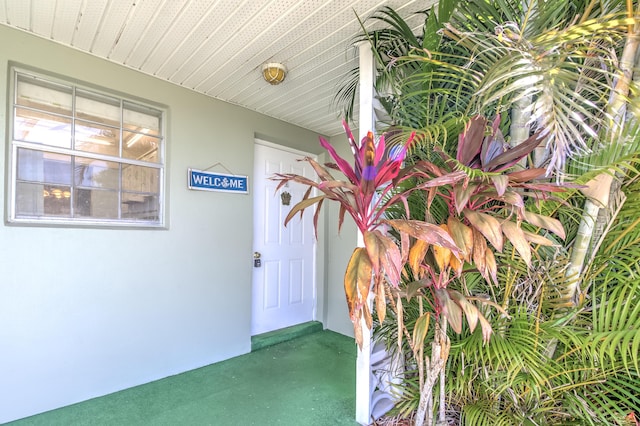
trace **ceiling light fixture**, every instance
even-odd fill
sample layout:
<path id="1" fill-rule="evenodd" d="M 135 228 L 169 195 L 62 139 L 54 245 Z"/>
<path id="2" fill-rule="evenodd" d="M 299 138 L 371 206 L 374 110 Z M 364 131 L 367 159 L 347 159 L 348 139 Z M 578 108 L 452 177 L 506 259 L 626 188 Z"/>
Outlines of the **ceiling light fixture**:
<path id="1" fill-rule="evenodd" d="M 279 84 L 283 82 L 286 76 L 287 71 L 284 65 L 279 63 L 265 63 L 262 68 L 262 73 L 265 80 L 269 83 L 273 85 Z"/>

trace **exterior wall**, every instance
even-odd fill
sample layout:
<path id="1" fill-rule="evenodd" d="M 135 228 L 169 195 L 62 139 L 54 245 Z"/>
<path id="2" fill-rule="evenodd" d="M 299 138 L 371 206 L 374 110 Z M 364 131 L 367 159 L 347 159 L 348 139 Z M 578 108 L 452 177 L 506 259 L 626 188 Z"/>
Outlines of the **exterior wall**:
<path id="1" fill-rule="evenodd" d="M 357 245 L 357 228 L 350 216 L 346 215 L 342 228 L 338 232 L 338 225 L 339 205 L 335 202 L 328 201 L 324 203 L 326 210 L 326 238 L 327 244 L 326 267 L 326 294 L 327 299 L 325 304 L 327 323 L 327 328 L 352 337 L 354 336 L 353 326 L 350 320 L 344 290 L 344 275 L 350 257 Z M 329 140 L 339 154 L 353 165 L 353 156 L 346 135 L 340 135 Z M 357 136 L 357 128 L 352 131 Z"/>
<path id="2" fill-rule="evenodd" d="M 0 143 L 0 199 L 6 195 L 7 117 L 11 115 L 7 91 L 9 61 L 116 91 L 167 106 L 167 190 L 168 230 L 153 230 L 33 227 L 0 225 L 0 423 L 95 397 L 226 359 L 250 351 L 252 248 L 252 196 L 187 190 L 187 168 L 206 168 L 219 161 L 235 173 L 248 175 L 252 182 L 254 136 L 301 150 L 320 152 L 315 133 L 199 94 L 97 58 L 0 25 Z M 319 243 L 318 319 L 335 331 L 350 333 L 343 325 L 346 312 L 341 280 L 330 280 L 330 287 L 323 287 L 324 275 L 334 276 L 331 263 L 335 262 L 341 277 L 346 260 L 340 248 L 350 252 L 353 246 L 343 229 L 337 249 L 327 250 L 322 236 Z M 321 267 L 328 252 L 330 259 L 329 270 Z M 2 202 L 0 213 L 5 216 L 6 203 Z M 335 236 L 330 225 L 326 235 Z"/>

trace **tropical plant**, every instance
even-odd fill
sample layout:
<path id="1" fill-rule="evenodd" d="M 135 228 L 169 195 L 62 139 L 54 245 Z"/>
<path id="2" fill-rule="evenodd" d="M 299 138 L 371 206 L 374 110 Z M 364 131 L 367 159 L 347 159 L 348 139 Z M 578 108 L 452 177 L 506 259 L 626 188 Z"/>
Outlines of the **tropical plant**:
<path id="1" fill-rule="evenodd" d="M 569 255 L 562 249 L 550 258 L 534 258 L 532 269 L 523 268 L 521 263 L 515 262 L 512 248 L 497 255 L 498 277 L 503 286 L 494 288 L 501 305 L 508 303 L 509 316 L 487 316 L 494 330 L 489 344 L 484 344 L 478 333 L 463 332 L 451 335 L 451 348 L 446 368 L 448 380 L 444 384 L 446 396 L 445 407 L 447 420 L 467 425 L 499 424 L 503 425 L 524 424 L 554 425 L 561 424 L 635 424 L 628 422 L 640 406 L 638 387 L 638 353 L 632 348 L 638 340 L 636 329 L 640 316 L 635 304 L 627 302 L 638 299 L 638 231 L 628 227 L 633 221 L 605 239 L 612 243 L 623 233 L 625 237 L 615 244 L 603 244 L 601 253 L 594 261 L 600 266 L 583 277 L 593 286 L 596 298 L 586 300 L 578 312 L 565 307 L 563 317 L 557 315 L 559 307 L 566 299 L 562 295 L 563 279 Z M 406 371 L 403 394 L 396 411 L 408 417 L 419 405 L 418 372 Z M 492 290 L 479 278 L 468 273 L 462 281 L 450 283 L 453 288 L 465 288 L 477 294 Z M 414 300 L 404 311 L 404 320 L 410 331 L 415 327 L 419 308 Z M 389 321 L 377 330 L 395 339 L 395 323 Z M 550 342 L 557 342 L 556 355 L 550 359 L 546 350 Z M 611 271 L 603 265 L 615 258 L 621 271 Z M 511 282 L 512 290 L 507 294 L 504 290 Z"/>
<path id="2" fill-rule="evenodd" d="M 529 182 L 545 173 L 543 168 L 503 173 L 532 151 L 539 144 L 537 134 L 516 148 L 506 146 L 499 128 L 499 116 L 490 126 L 486 119 L 478 116 L 473 118 L 460 136 L 456 160 L 440 150 L 441 165 L 423 160 L 401 169 L 407 148 L 414 136 L 401 148 L 387 150 L 383 135 L 376 145 L 371 132 L 358 145 L 345 122 L 345 128 L 355 156 L 354 167 L 338 155 L 331 145 L 321 137 L 321 144 L 336 162 L 325 167 L 306 157 L 318 175 L 320 183 L 296 174 L 277 174 L 273 178 L 280 181 L 279 187 L 293 181 L 310 186 L 303 199 L 291 209 L 285 220 L 285 224 L 307 208 L 317 204 L 316 221 L 323 201 L 328 199 L 340 202 L 339 224 L 343 221 L 345 213 L 349 213 L 363 235 L 364 246 L 354 250 L 345 274 L 345 292 L 357 343 L 362 346 L 361 318 L 371 328 L 372 318 L 368 305 L 368 293 L 373 290 L 379 322 L 384 321 L 388 301 L 395 315 L 399 337 L 406 337 L 419 371 L 421 397 L 415 424 L 432 423 L 433 389 L 438 379 L 444 380 L 443 370 L 449 350 L 448 327 L 458 334 L 462 332 L 464 317 L 471 332 L 480 324 L 482 340 L 487 342 L 493 329 L 481 311 L 481 305 L 492 305 L 507 314 L 493 302 L 450 288 L 448 284 L 461 276 L 466 268 L 475 268 L 487 280 L 498 284 L 494 250 L 501 253 L 507 240 L 529 264 L 531 260 L 531 244 L 553 245 L 553 241 L 535 232 L 540 229 L 552 231 L 562 238 L 565 234 L 559 221 L 525 209 L 525 198 L 539 199 L 562 189 L 551 183 Z M 428 200 L 439 199 L 447 205 L 447 214 L 440 223 L 412 219 L 408 208 L 403 219 L 388 219 L 383 216 L 389 208 L 399 203 L 406 203 L 413 192 L 426 192 Z M 403 301 L 418 298 L 420 305 L 420 315 L 410 336 L 402 319 Z M 435 320 L 431 357 L 425 357 L 422 349 L 432 316 Z M 339 169 L 349 182 L 336 180 L 327 168 Z M 401 274 L 414 277 L 412 282 L 400 288 Z M 407 189 L 398 189 L 407 181 L 413 181 Z M 311 196 L 313 187 L 323 195 Z M 391 227 L 392 233 L 383 232 L 382 226 Z M 444 422 L 444 412 L 439 419 Z"/>
<path id="3" fill-rule="evenodd" d="M 511 147 L 528 140 L 535 131 L 544 143 L 533 153 L 533 168 L 546 167 L 547 173 L 558 173 L 559 180 L 578 172 L 577 181 L 587 185 L 583 195 L 574 190 L 553 201 L 537 198 L 535 206 L 524 202 L 524 208 L 561 219 L 568 235 L 564 247 L 543 245 L 528 251 L 509 241 L 496 257 L 498 283 L 468 269 L 448 282 L 447 289 L 465 294 L 489 294 L 513 319 L 480 310 L 493 325 L 494 334 L 488 346 L 463 323 L 460 334 L 453 334 L 447 367 L 450 381 L 440 380 L 439 411 L 452 410 L 468 424 L 512 424 L 623 423 L 626 416 L 639 411 L 637 385 L 639 336 L 628 328 L 634 326 L 638 313 L 631 308 L 620 314 L 615 307 L 638 298 L 634 281 L 640 257 L 638 242 L 627 229 L 624 257 L 616 262 L 602 263 L 597 258 L 609 259 L 608 254 L 599 251 L 621 214 L 601 215 L 608 200 L 620 200 L 622 193 L 610 192 L 611 181 L 623 181 L 626 174 L 633 176 L 640 143 L 635 127 L 625 113 L 634 109 L 633 58 L 638 47 L 636 7 L 632 1 L 475 1 L 442 2 L 424 15 L 422 34 L 413 35 L 412 27 L 390 8 L 381 10 L 371 18 L 387 25 L 385 29 L 364 34 L 379 58 L 377 87 L 388 125 L 416 130 L 418 137 L 407 162 L 429 161 L 443 168 L 442 151 L 458 158 L 457 167 L 478 179 L 482 174 L 470 167 L 471 161 L 455 154 L 462 141 L 455 138 L 473 114 L 502 115 L 502 122 L 496 128 L 509 129 L 507 141 Z M 402 333 L 394 329 L 397 322 L 405 323 L 403 350 L 414 357 L 425 349 L 411 344 L 424 332 L 425 305 L 415 296 L 417 270 L 413 270 L 399 283 L 411 300 L 390 316 L 390 324 L 381 323 L 390 341 L 402 340 Z M 404 208 L 388 208 L 387 218 L 423 217 L 440 224 L 449 220 L 450 204 L 426 191 L 411 193 Z M 404 411 L 419 409 L 424 374 L 416 370 L 415 382 L 406 374 Z M 338 96 L 343 100 L 355 94 L 355 85 L 348 85 Z M 406 180 L 398 185 L 404 192 L 421 181 Z M 427 342 L 437 338 L 432 329 L 424 334 Z M 546 237 L 558 245 L 562 241 L 546 233 Z M 613 204 L 613 213 L 620 212 L 621 203 Z M 437 257 L 432 247 L 426 261 Z M 595 288 L 607 276 L 607 286 Z M 584 214 L 576 213 L 584 203 Z M 606 265 L 618 265 L 610 272 Z M 431 358 L 439 349 L 432 347 Z M 446 387 L 447 402 L 442 396 Z"/>
<path id="4" fill-rule="evenodd" d="M 316 204 L 314 223 L 317 231 L 318 216 L 325 198 L 340 202 L 339 219 L 339 229 L 342 225 L 346 212 L 350 215 L 363 236 L 365 247 L 356 248 L 351 256 L 345 277 L 345 291 L 350 317 L 354 325 L 354 332 L 358 345 L 362 346 L 361 318 L 371 328 L 372 318 L 367 301 L 372 284 L 372 275 L 374 280 L 373 289 L 376 298 L 380 320 L 384 320 L 386 309 L 386 295 L 384 282 L 397 289 L 406 248 L 402 252 L 392 239 L 380 231 L 384 225 L 415 226 L 414 237 L 424 239 L 427 244 L 436 244 L 446 247 L 459 257 L 459 251 L 449 234 L 434 225 L 415 222 L 388 222 L 383 216 L 388 207 L 405 199 L 414 188 L 404 192 L 393 192 L 392 179 L 398 184 L 413 177 L 416 172 L 400 171 L 408 148 L 414 137 L 413 133 L 401 149 L 387 150 L 384 135 L 380 138 L 377 145 L 371 132 L 358 144 L 347 124 L 343 122 L 348 139 L 354 154 L 354 166 L 339 156 L 327 140 L 321 137 L 320 142 L 335 162 L 324 167 L 311 158 L 303 159 L 309 162 L 319 178 L 319 183 L 298 174 L 277 174 L 272 178 L 280 181 L 278 188 L 292 181 L 309 186 L 301 201 L 292 207 L 285 220 L 285 225 L 299 213 Z M 328 169 L 338 169 L 349 181 L 342 181 L 333 177 Z M 320 191 L 322 195 L 312 196 L 313 187 Z"/>
<path id="5" fill-rule="evenodd" d="M 594 143 L 616 140 L 597 135 L 603 129 L 620 134 L 622 120 L 612 114 L 625 108 L 625 95 L 634 85 L 629 79 L 618 79 L 618 66 L 624 58 L 622 70 L 630 68 L 627 59 L 638 46 L 631 27 L 636 24 L 631 3 L 617 0 L 607 2 L 555 1 L 532 0 L 524 1 L 507 0 L 500 2 L 459 0 L 451 2 L 440 2 L 429 11 L 419 12 L 425 16 L 421 35 L 413 34 L 412 27 L 391 9 L 383 8 L 368 19 L 389 27 L 366 33 L 359 40 L 369 40 L 378 60 L 376 87 L 382 107 L 391 125 L 415 129 L 428 142 L 450 143 L 469 117 L 478 114 L 488 116 L 507 111 L 505 127 L 509 129 L 510 145 L 515 145 L 528 138 L 531 131 L 539 131 L 545 136 L 543 153 L 538 159 L 536 165 L 547 164 L 547 172 L 563 172 L 567 158 L 590 152 Z M 349 113 L 355 100 L 357 71 L 351 73 L 335 100 Z M 631 51 L 619 59 L 619 53 L 625 41 Z"/>

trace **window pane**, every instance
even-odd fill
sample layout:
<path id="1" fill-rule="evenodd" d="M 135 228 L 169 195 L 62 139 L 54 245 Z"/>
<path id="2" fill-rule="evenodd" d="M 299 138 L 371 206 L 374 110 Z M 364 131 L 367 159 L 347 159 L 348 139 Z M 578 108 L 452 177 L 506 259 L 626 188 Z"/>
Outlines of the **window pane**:
<path id="1" fill-rule="evenodd" d="M 18 150 L 17 175 L 18 180 L 25 181 L 53 183 L 71 185 L 71 156 L 32 150 L 19 148 Z"/>
<path id="2" fill-rule="evenodd" d="M 70 217 L 71 211 L 70 207 L 71 191 L 70 186 L 50 185 L 27 183 L 19 182 L 16 186 L 17 191 L 16 202 L 16 216 L 21 217 Z"/>
<path id="3" fill-rule="evenodd" d="M 93 124 L 77 120 L 75 128 L 75 149 L 83 151 L 115 156 L 119 156 L 119 130 L 115 128 Z"/>
<path id="4" fill-rule="evenodd" d="M 44 81 L 35 77 L 19 74 L 17 79 L 16 98 L 16 104 L 27 107 L 62 115 L 71 116 L 72 100 L 72 87 L 50 82 Z"/>
<path id="5" fill-rule="evenodd" d="M 117 99 L 81 90 L 76 90 L 76 117 L 79 118 L 104 124 L 116 127 L 120 127 L 120 101 Z"/>
<path id="6" fill-rule="evenodd" d="M 164 175 L 163 136 L 164 111 L 153 107 L 127 101 L 116 96 L 74 86 L 70 83 L 49 81 L 44 77 L 15 70 L 15 84 L 12 96 L 12 140 L 10 165 L 15 167 L 9 174 L 13 180 L 10 184 L 15 190 L 11 205 L 12 219 L 61 223 L 54 219 L 65 219 L 63 223 L 115 224 L 120 221 L 138 223 L 142 226 L 161 224 L 163 209 L 160 203 L 164 198 L 162 180 Z M 155 167 L 145 167 L 136 164 L 150 164 Z"/>
<path id="7" fill-rule="evenodd" d="M 123 126 L 125 129 L 150 135 L 156 136 L 160 136 L 162 111 L 125 102 L 124 101 L 123 120 Z"/>
<path id="8" fill-rule="evenodd" d="M 123 134 L 123 157 L 133 159 L 151 162 L 158 162 L 159 158 L 158 154 L 159 140 L 158 138 L 141 133 L 134 133 L 125 131 Z"/>
<path id="9" fill-rule="evenodd" d="M 71 148 L 71 119 L 21 108 L 16 108 L 15 112 L 14 129 L 14 139 L 22 141 L 38 143 L 58 147 L 67 148 Z"/>
<path id="10" fill-rule="evenodd" d="M 87 187 L 113 189 L 119 189 L 119 174 L 120 167 L 119 163 L 80 157 L 76 157 L 75 166 L 75 173 L 76 183 L 78 186 Z"/>
<path id="11" fill-rule="evenodd" d="M 118 207 L 119 199 L 117 191 L 113 191 L 98 189 L 77 189 L 75 196 L 75 217 L 81 217 L 99 219 L 118 219 Z"/>
<path id="12" fill-rule="evenodd" d="M 122 199 L 122 219 L 141 221 L 159 221 L 159 197 L 156 195 L 147 195 L 123 192 Z"/>
<path id="13" fill-rule="evenodd" d="M 158 194 L 159 190 L 160 173 L 158 169 L 148 167 L 128 165 L 124 165 L 123 168 L 123 190 L 128 191 Z"/>

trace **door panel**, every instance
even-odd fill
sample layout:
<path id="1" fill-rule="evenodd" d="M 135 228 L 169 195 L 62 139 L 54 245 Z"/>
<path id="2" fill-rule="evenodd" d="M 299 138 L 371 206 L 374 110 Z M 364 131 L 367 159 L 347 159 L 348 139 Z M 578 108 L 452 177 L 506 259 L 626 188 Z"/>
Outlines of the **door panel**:
<path id="1" fill-rule="evenodd" d="M 309 154 L 297 153 L 255 143 L 254 176 L 254 251 L 260 254 L 260 266 L 253 267 L 252 335 L 259 334 L 315 319 L 316 292 L 315 287 L 315 239 L 313 227 L 313 211 L 306 211 L 301 221 L 298 215 L 284 228 L 284 219 L 292 207 L 302 199 L 306 188 L 299 184 L 291 183 L 276 192 L 277 183 L 269 179 L 274 173 L 294 173 L 313 178 L 313 171 L 308 163 L 297 161 Z M 291 196 L 290 203 L 286 206 L 281 197 L 282 192 L 288 192 Z"/>

